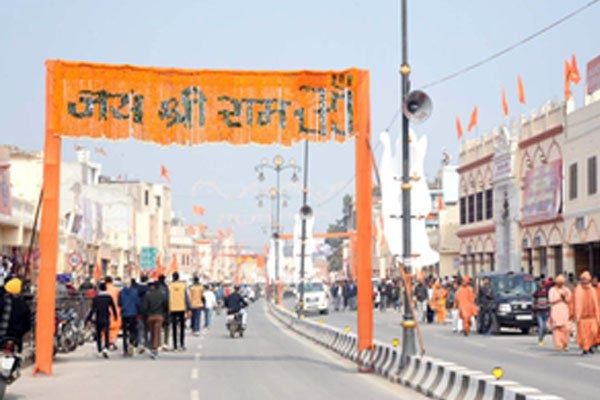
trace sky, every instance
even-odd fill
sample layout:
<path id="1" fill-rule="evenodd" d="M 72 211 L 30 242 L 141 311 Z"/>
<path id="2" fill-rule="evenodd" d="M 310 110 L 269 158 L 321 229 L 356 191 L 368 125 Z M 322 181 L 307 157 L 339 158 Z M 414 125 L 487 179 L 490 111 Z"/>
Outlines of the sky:
<path id="1" fill-rule="evenodd" d="M 208 69 L 275 70 L 368 68 L 371 84 L 372 141 L 378 155 L 378 133 L 389 127 L 393 137 L 399 133 L 399 123 L 390 124 L 399 104 L 399 0 L 207 1 L 203 0 L 137 1 L 60 1 L 0 0 L 0 143 L 37 151 L 42 150 L 44 127 L 44 60 L 57 59 L 149 66 Z M 94 160 L 103 164 L 104 174 L 158 182 L 161 163 L 170 170 L 174 210 L 189 223 L 204 223 L 212 230 L 231 227 L 241 243 L 257 250 L 268 240 L 264 230 L 269 225 L 268 202 L 260 209 L 255 196 L 273 186 L 274 176 L 267 174 L 265 182 L 258 182 L 254 167 L 262 158 L 272 159 L 277 153 L 300 162 L 302 146 L 278 147 L 211 145 L 189 148 L 166 148 L 138 142 L 101 142 L 64 140 L 63 160 L 74 160 L 74 146 L 103 147 L 108 155 L 92 154 Z M 506 88 L 512 119 L 531 112 L 550 100 L 561 101 L 563 61 L 575 53 L 585 80 L 585 63 L 600 54 L 597 26 L 600 19 L 600 3 L 531 42 L 471 72 L 427 90 L 433 102 L 433 115 L 424 123 L 413 127 L 419 135 L 428 135 L 429 145 L 425 168 L 430 179 L 436 173 L 445 149 L 456 159 L 459 147 L 453 122 L 458 115 L 466 126 L 472 107 L 479 106 L 479 126 L 469 137 L 485 134 L 503 122 L 500 103 L 501 88 Z M 485 1 L 451 0 L 409 0 L 409 59 L 412 69 L 412 88 L 417 88 L 500 50 L 569 13 L 590 0 Z M 354 192 L 354 142 L 343 144 L 310 145 L 309 200 L 314 209 L 318 231 L 340 217 L 343 194 Z M 301 204 L 300 185 L 291 183 L 291 174 L 282 175 L 282 183 L 290 199 L 282 214 L 282 227 L 291 232 L 294 214 Z M 516 75 L 523 77 L 527 101 L 525 106 L 517 102 Z M 193 216 L 192 205 L 202 205 L 206 210 L 204 217 Z M 577 104 L 582 104 L 583 83 L 574 91 Z"/>

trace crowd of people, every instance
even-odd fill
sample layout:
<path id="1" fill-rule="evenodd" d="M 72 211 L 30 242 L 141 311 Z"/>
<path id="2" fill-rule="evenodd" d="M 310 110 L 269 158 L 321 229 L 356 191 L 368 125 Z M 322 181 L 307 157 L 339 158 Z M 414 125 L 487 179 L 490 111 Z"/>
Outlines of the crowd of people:
<path id="1" fill-rule="evenodd" d="M 147 276 L 142 276 L 138 283 L 134 278 L 122 284 L 108 276 L 99 282 L 96 287 L 88 280 L 79 288 L 93 301 L 85 321 L 95 327 L 97 351 L 100 357 L 109 358 L 109 351 L 117 349 L 117 339 L 121 331 L 123 355 L 129 357 L 137 353 L 141 354 L 148 350 L 151 357 L 155 359 L 159 351 L 185 351 L 186 321 L 190 321 L 189 327 L 194 335 L 199 335 L 202 328 L 210 329 L 213 311 L 217 305 L 218 292 L 210 285 L 202 285 L 196 276 L 190 286 L 179 279 L 179 274 L 174 272 L 169 283 L 163 274 L 151 282 Z"/>
<path id="2" fill-rule="evenodd" d="M 592 278 L 590 272 L 586 271 L 580 275 L 578 283 L 572 276 L 559 275 L 555 278 L 541 276 L 536 279 L 532 305 L 533 316 L 537 322 L 538 345 L 543 346 L 546 334 L 551 333 L 555 348 L 561 351 L 568 351 L 569 343 L 573 335 L 583 355 L 593 354 L 600 345 L 600 285 L 597 277 Z M 495 310 L 497 306 L 489 279 L 483 278 L 476 290 L 470 276 L 447 277 L 442 279 L 429 276 L 418 278 L 412 291 L 417 321 L 424 323 L 433 323 L 444 324 L 450 321 L 453 331 L 468 336 L 471 332 L 471 328 L 475 324 L 478 333 L 487 335 L 491 333 Z"/>

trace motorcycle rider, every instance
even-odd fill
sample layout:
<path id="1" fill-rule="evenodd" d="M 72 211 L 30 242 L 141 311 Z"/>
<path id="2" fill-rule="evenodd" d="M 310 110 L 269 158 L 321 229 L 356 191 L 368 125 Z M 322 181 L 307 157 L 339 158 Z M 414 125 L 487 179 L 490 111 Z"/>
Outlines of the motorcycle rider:
<path id="1" fill-rule="evenodd" d="M 18 353 L 22 353 L 22 340 L 24 335 L 31 330 L 32 326 L 31 321 L 31 310 L 21 295 L 22 289 L 22 281 L 17 278 L 7 279 L 4 287 L 0 288 L 0 340 L 8 337 L 15 340 L 16 349 Z"/>
<path id="2" fill-rule="evenodd" d="M 228 311 L 227 312 L 228 315 L 234 315 L 238 313 L 242 314 L 242 327 L 245 328 L 247 323 L 247 314 L 244 309 L 248 304 L 240 292 L 240 285 L 234 287 L 234 291 L 230 295 L 225 298 L 225 305 Z"/>

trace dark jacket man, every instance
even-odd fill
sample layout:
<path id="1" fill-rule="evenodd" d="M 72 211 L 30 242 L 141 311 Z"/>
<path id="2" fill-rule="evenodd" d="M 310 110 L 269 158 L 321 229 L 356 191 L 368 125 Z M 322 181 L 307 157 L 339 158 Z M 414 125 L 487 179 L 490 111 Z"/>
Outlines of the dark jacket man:
<path id="1" fill-rule="evenodd" d="M 225 299 L 225 305 L 228 310 L 228 315 L 236 314 L 237 313 L 244 308 L 248 306 L 247 302 L 244 299 L 239 292 L 239 287 L 234 292 Z"/>

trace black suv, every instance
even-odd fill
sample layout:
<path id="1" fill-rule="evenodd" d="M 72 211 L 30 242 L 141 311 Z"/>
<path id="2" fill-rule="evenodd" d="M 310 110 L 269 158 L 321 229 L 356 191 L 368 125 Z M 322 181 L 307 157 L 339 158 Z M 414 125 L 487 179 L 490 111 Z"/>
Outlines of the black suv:
<path id="1" fill-rule="evenodd" d="M 536 289 L 536 284 L 532 275 L 524 273 L 502 272 L 486 272 L 478 275 L 476 282 L 476 289 L 478 289 L 485 278 L 489 279 L 494 299 L 494 311 L 492 317 L 491 333 L 495 334 L 499 333 L 501 327 L 519 328 L 525 334 L 529 333 L 531 327 L 536 326 L 536 322 L 533 311 L 533 294 Z"/>

